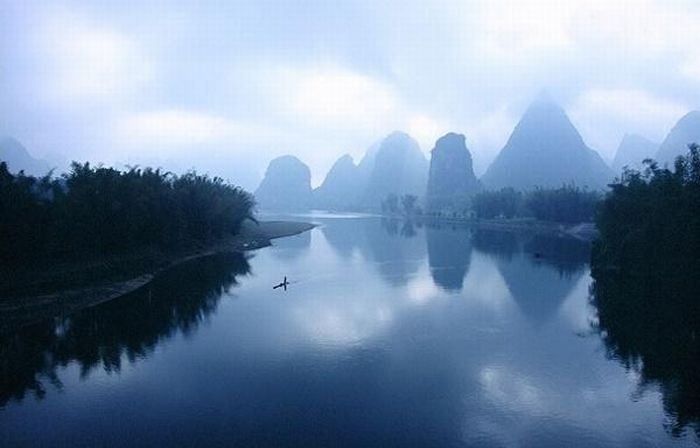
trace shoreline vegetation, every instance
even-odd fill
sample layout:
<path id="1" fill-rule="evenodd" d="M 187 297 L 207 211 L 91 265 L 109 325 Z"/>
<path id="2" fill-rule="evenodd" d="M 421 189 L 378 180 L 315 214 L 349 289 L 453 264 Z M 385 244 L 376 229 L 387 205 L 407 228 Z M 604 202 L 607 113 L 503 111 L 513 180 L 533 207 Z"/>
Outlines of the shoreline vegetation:
<path id="1" fill-rule="evenodd" d="M 186 262 L 223 253 L 251 251 L 272 245 L 273 239 L 296 235 L 315 228 L 316 224 L 294 221 L 262 221 L 257 223 L 245 221 L 237 235 L 224 238 L 206 245 L 192 245 L 187 248 L 167 251 L 147 249 L 109 257 L 97 257 L 92 259 L 34 266 L 11 273 L 14 286 L 4 283 L 0 292 L 0 335 L 39 321 L 61 315 L 65 315 L 118 298 L 146 286 L 162 273 Z"/>
<path id="2" fill-rule="evenodd" d="M 311 224 L 295 222 L 258 222 L 254 216 L 255 200 L 250 193 L 219 178 L 190 172 L 180 175 L 158 169 L 131 167 L 125 170 L 74 162 L 69 172 L 56 177 L 52 173 L 39 177 L 10 173 L 6 162 L 0 162 L 0 333 L 41 319 L 68 313 L 118 297 L 146 285 L 158 274 L 184 261 L 224 252 L 252 250 L 270 244 L 270 239 L 295 234 L 312 228 Z"/>
<path id="3" fill-rule="evenodd" d="M 700 337 L 700 301 L 697 294 L 700 289 L 700 174 L 700 146 L 693 144 L 685 156 L 679 156 L 671 168 L 660 166 L 652 160 L 646 160 L 644 171 L 626 170 L 601 205 L 596 218 L 600 236 L 593 245 L 591 261 L 591 302 L 597 310 L 595 328 L 605 343 L 608 356 L 638 374 L 640 391 L 656 386 L 662 393 L 664 407 L 669 417 L 667 425 L 669 432 L 675 437 L 692 430 L 700 437 L 700 381 Z"/>
<path id="4" fill-rule="evenodd" d="M 539 188 L 523 191 L 508 187 L 497 190 L 482 190 L 470 197 L 456 196 L 450 205 L 443 203 L 439 208 L 430 203 L 419 205 L 417 196 L 408 194 L 402 195 L 392 194 L 381 200 L 381 210 L 383 216 L 416 220 L 464 223 L 478 227 L 511 231 L 523 231 L 566 235 L 592 242 L 598 235 L 594 220 L 598 206 L 604 198 L 604 192 L 565 184 L 557 188 Z"/>
<path id="5" fill-rule="evenodd" d="M 386 219 L 407 220 L 427 223 L 436 222 L 449 224 L 471 226 L 477 228 L 510 232 L 525 232 L 543 234 L 553 234 L 573 237 L 591 243 L 598 237 L 599 233 L 595 222 L 584 222 L 568 224 L 557 222 L 541 220 L 532 217 L 516 218 L 494 218 L 484 219 L 472 217 L 456 217 L 445 215 L 440 216 L 422 215 L 412 217 L 400 214 L 380 214 L 379 217 Z"/>

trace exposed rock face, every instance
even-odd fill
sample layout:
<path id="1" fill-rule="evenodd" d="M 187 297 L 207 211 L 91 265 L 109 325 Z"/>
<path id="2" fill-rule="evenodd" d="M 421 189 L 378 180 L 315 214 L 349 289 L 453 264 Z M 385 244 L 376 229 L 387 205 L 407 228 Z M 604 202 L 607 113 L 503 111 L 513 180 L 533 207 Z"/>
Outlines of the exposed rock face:
<path id="1" fill-rule="evenodd" d="M 430 209 L 440 209 L 456 205 L 478 191 L 480 185 L 474 173 L 471 154 L 466 146 L 464 134 L 449 133 L 437 140 L 435 147 L 431 152 L 431 157 L 426 199 L 427 204 Z"/>
<path id="2" fill-rule="evenodd" d="M 268 166 L 264 178 L 255 193 L 255 197 L 258 203 L 258 208 L 266 210 L 303 210 L 311 208 L 312 198 L 312 193 L 310 185 L 310 169 L 295 156 L 285 155 L 272 160 Z"/>
<path id="3" fill-rule="evenodd" d="M 700 144 L 700 111 L 692 111 L 681 118 L 671 130 L 659 148 L 656 159 L 662 165 L 666 163 L 672 164 L 677 156 L 684 155 L 688 152 L 688 145 L 692 143 L 696 143 Z"/>
<path id="4" fill-rule="evenodd" d="M 15 139 L 10 137 L 0 138 L 0 161 L 7 162 L 8 168 L 10 172 L 16 173 L 23 170 L 27 175 L 40 176 L 44 176 L 49 172 L 50 168 L 47 162 L 33 158 L 22 144 Z"/>
<path id="5" fill-rule="evenodd" d="M 363 191 L 359 171 L 359 167 L 355 165 L 351 156 L 346 154 L 337 160 L 329 171 L 323 183 L 317 188 L 313 192 L 314 207 L 323 209 L 346 210 L 351 208 L 357 205 L 359 198 Z"/>
<path id="6" fill-rule="evenodd" d="M 623 138 L 617 150 L 612 164 L 612 168 L 616 176 L 619 176 L 625 166 L 634 169 L 638 169 L 642 168 L 642 161 L 647 158 L 653 158 L 659 147 L 659 145 L 639 135 L 633 134 L 626 134 Z"/>
<path id="7" fill-rule="evenodd" d="M 392 194 L 399 196 L 406 194 L 412 194 L 418 196 L 424 195 L 426 188 L 428 167 L 428 163 L 417 142 L 408 135 L 402 132 L 394 132 L 383 140 L 375 156 L 373 169 L 369 178 L 363 201 L 364 205 L 371 208 L 378 208 L 381 200 Z"/>
<path id="8" fill-rule="evenodd" d="M 486 188 L 512 187 L 518 189 L 531 189 L 538 186 L 545 187 L 558 187 L 566 183 L 589 188 L 604 188 L 614 177 L 612 171 L 595 151 L 587 147 L 580 135 L 563 110 L 549 99 L 539 99 L 531 105 L 518 123 L 505 146 L 483 176 L 482 181 Z"/>

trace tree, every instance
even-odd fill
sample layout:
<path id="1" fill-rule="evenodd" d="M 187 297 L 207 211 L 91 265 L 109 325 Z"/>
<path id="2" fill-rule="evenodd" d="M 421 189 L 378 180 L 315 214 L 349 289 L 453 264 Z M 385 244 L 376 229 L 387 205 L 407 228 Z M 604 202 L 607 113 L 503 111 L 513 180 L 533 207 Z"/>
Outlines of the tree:
<path id="1" fill-rule="evenodd" d="M 417 200 L 417 196 L 409 194 L 406 194 L 401 197 L 401 201 L 404 213 L 407 216 L 412 216 L 415 212 Z"/>
<path id="2" fill-rule="evenodd" d="M 601 199 L 600 194 L 594 191 L 583 190 L 573 185 L 565 185 L 556 189 L 550 189 L 538 188 L 526 195 L 525 206 L 533 213 L 534 217 L 540 220 L 567 223 L 577 223 L 581 222 L 592 221 L 594 217 L 596 208 Z"/>
<path id="3" fill-rule="evenodd" d="M 591 274 L 594 280 L 591 299 L 597 310 L 597 327 L 612 358 L 637 371 L 644 389 L 655 383 L 663 395 L 663 402 L 670 421 L 668 428 L 675 435 L 681 434 L 686 426 L 693 426 L 700 435 L 700 410 L 698 404 L 700 365 L 700 340 L 697 336 L 700 325 L 700 303 L 698 299 L 700 260 L 700 147 L 690 144 L 688 155 L 677 158 L 672 169 L 661 168 L 652 160 L 646 160 L 644 171 L 625 170 L 621 178 L 612 184 L 596 215 L 596 221 L 600 234 L 599 239 L 594 243 L 591 260 Z"/>
<path id="4" fill-rule="evenodd" d="M 46 256 L 74 256 L 123 252 L 140 246 L 176 247 L 194 242 L 207 242 L 237 233 L 243 220 L 251 218 L 254 205 L 253 197 L 242 189 L 225 183 L 222 179 L 199 175 L 193 172 L 181 176 L 155 169 L 134 167 L 125 171 L 76 163 L 72 164 L 71 171 L 60 178 L 52 178 L 50 174 L 42 178 L 9 173 L 6 163 L 0 163 L 0 259 L 19 262 Z"/>
<path id="5" fill-rule="evenodd" d="M 496 191 L 484 191 L 476 195 L 472 203 L 472 207 L 477 217 L 485 219 L 523 217 L 532 216 L 539 220 L 566 223 L 575 223 L 593 220 L 597 206 L 601 199 L 601 195 L 597 192 L 578 188 L 572 185 L 565 185 L 559 188 L 551 189 L 537 188 L 533 191 L 522 193 L 511 188 L 506 188 Z"/>
<path id="6" fill-rule="evenodd" d="M 396 214 L 399 210 L 399 201 L 398 196 L 394 194 L 389 194 L 381 203 L 381 208 L 383 212 L 388 213 Z"/>
<path id="7" fill-rule="evenodd" d="M 483 191 L 477 194 L 473 199 L 472 206 L 478 218 L 486 219 L 490 219 L 498 217 L 513 218 L 522 207 L 522 194 L 512 188 L 504 188 L 497 191 Z"/>

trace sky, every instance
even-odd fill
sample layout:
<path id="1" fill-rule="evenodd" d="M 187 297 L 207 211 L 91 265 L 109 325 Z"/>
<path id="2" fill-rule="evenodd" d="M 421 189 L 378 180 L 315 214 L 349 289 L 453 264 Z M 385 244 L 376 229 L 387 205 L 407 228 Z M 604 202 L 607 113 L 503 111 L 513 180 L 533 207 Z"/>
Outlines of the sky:
<path id="1" fill-rule="evenodd" d="M 464 133 L 478 174 L 482 174 L 501 148 L 526 107 L 544 89 L 566 110 L 588 144 L 610 161 L 624 133 L 637 133 L 659 142 L 682 115 L 700 107 L 700 2 L 693 0 L 611 0 L 351 1 L 68 1 L 0 0 L 0 134 L 15 137 L 35 156 L 51 160 L 87 160 L 98 163 L 158 166 L 178 172 L 194 168 L 254 190 L 272 157 L 292 153 L 310 166 L 313 186 L 320 184 L 335 159 L 348 152 L 358 161 L 368 147 L 393 130 L 405 130 L 419 142 L 427 157 L 438 137 L 449 131 Z"/>

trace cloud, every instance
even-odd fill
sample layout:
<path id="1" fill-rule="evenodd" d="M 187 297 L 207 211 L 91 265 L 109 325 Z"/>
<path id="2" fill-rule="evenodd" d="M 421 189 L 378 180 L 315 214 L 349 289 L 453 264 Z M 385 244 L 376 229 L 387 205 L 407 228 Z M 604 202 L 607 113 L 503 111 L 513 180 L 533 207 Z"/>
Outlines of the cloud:
<path id="1" fill-rule="evenodd" d="M 619 141 L 625 132 L 640 132 L 644 134 L 644 130 L 656 130 L 646 137 L 660 140 L 676 121 L 690 109 L 686 104 L 662 97 L 657 96 L 643 90 L 594 88 L 582 92 L 571 107 L 570 113 L 574 122 L 578 125 L 585 139 L 590 140 L 590 144 L 597 146 L 602 144 L 603 138 L 607 141 Z M 609 157 L 615 148 L 609 146 L 605 149 Z"/>
<path id="2" fill-rule="evenodd" d="M 178 109 L 166 109 L 123 116 L 115 122 L 115 134 L 120 140 L 135 144 L 144 145 L 151 144 L 160 146 L 181 147 L 204 144 L 214 144 L 229 141 L 244 141 L 252 139 L 264 140 L 265 136 L 270 134 L 269 130 L 260 128 L 254 125 L 237 122 L 224 117 L 205 113 Z"/>
<path id="3" fill-rule="evenodd" d="M 479 3 L 477 41 L 480 47 L 498 54 L 510 56 L 519 55 L 526 56 L 530 53 L 540 51 L 563 50 L 603 44 L 599 49 L 605 51 L 618 47 L 635 52 L 694 51 L 696 45 L 690 37 L 694 34 L 700 15 L 700 8 L 672 1 L 630 0 L 541 0 L 514 2 L 510 0 L 493 0 Z"/>
<path id="4" fill-rule="evenodd" d="M 484 174 L 489 164 L 496 156 L 500 150 L 505 144 L 516 123 L 517 117 L 513 116 L 507 107 L 503 106 L 497 108 L 493 111 L 485 114 L 469 123 L 466 128 L 467 132 L 466 134 L 467 144 L 472 153 L 475 172 L 478 175 Z"/>
<path id="5" fill-rule="evenodd" d="M 593 40 L 621 46 L 631 51 L 642 52 L 693 51 L 696 46 L 689 37 L 693 34 L 700 16 L 700 9 L 670 1 L 636 0 L 619 0 L 614 2 L 601 0 L 591 1 L 578 0 L 579 12 L 576 23 L 576 31 L 578 39 Z M 595 33 L 590 32 L 594 29 Z"/>
<path id="6" fill-rule="evenodd" d="M 63 2 L 57 7 L 38 0 L 5 3 L 0 19 L 1 84 L 0 89 L 1 130 L 25 141 L 38 154 L 59 150 L 69 159 L 76 156 L 100 160 L 108 153 L 123 159 L 140 156 L 147 144 L 150 153 L 191 166 L 205 163 L 196 150 L 229 154 L 250 162 L 253 171 L 263 171 L 270 157 L 292 152 L 310 165 L 315 183 L 320 182 L 333 161 L 346 151 L 359 158 L 366 148 L 396 128 L 412 133 L 426 153 L 446 131 L 465 133 L 478 173 L 482 173 L 505 142 L 529 99 L 545 87 L 567 108 L 588 144 L 610 154 L 624 132 L 637 132 L 659 140 L 678 117 L 700 103 L 700 48 L 693 38 L 700 19 L 700 3 L 690 0 L 477 0 L 461 2 L 437 0 L 428 7 L 418 0 L 388 3 L 359 0 L 351 5 L 308 4 L 300 8 L 241 1 L 229 9 L 216 2 L 175 2 L 167 7 L 132 2 L 127 9 L 111 2 Z"/>
<path id="7" fill-rule="evenodd" d="M 432 149 L 437 139 L 451 130 L 452 126 L 439 122 L 433 118 L 425 114 L 417 114 L 408 117 L 404 128 L 406 132 L 418 141 L 424 151 L 428 151 Z"/>
<path id="8" fill-rule="evenodd" d="M 398 108 L 398 101 L 392 87 L 367 75 L 350 70 L 331 67 L 302 66 L 293 68 L 287 67 L 272 70 L 265 78 L 264 93 L 269 101 L 276 103 L 278 112 L 295 123 L 301 123 L 305 126 L 335 130 L 350 130 L 357 132 L 381 128 Z"/>
<path id="9" fill-rule="evenodd" d="M 33 44 L 39 59 L 37 66 L 43 87 L 43 95 L 45 99 L 74 103 L 93 102 L 122 100 L 127 95 L 133 92 L 136 87 L 145 83 L 153 77 L 152 66 L 136 42 L 113 28 L 94 23 L 86 17 L 70 11 L 49 9 L 38 22 Z"/>
<path id="10" fill-rule="evenodd" d="M 582 93 L 573 107 L 573 112 L 588 114 L 592 117 L 602 114 L 608 118 L 621 118 L 641 126 L 656 123 L 665 123 L 676 120 L 688 110 L 687 105 L 671 100 L 655 96 L 648 92 L 640 90 L 620 89 L 591 89 Z"/>
<path id="11" fill-rule="evenodd" d="M 570 2 L 564 2 L 556 0 L 543 0 L 535 2 L 516 2 L 505 0 L 496 0 L 480 4 L 482 8 L 479 14 L 476 45 L 480 53 L 493 57 L 502 58 L 528 58 L 532 52 L 556 50 L 562 50 L 570 47 L 574 43 L 570 32 L 574 11 Z"/>
<path id="12" fill-rule="evenodd" d="M 700 83 L 700 50 L 698 56 L 691 57 L 684 61 L 680 66 L 679 70 L 682 75 Z"/>

